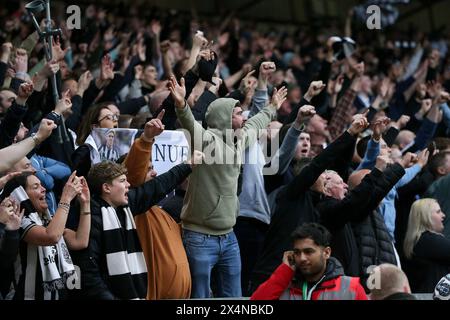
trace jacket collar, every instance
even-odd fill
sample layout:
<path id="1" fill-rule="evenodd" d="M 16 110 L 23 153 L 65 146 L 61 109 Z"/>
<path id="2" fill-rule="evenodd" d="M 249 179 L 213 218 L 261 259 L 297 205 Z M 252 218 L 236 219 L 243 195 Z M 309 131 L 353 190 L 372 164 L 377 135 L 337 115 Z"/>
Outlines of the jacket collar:
<path id="1" fill-rule="evenodd" d="M 101 197 L 97 195 L 93 195 L 91 198 L 92 202 L 92 206 L 98 208 L 99 212 L 102 207 L 103 207 L 107 208 L 112 206 L 102 198 Z M 121 206 L 123 207 L 119 207 L 115 208 L 116 212 L 118 212 L 122 209 L 128 207 L 126 206 Z"/>

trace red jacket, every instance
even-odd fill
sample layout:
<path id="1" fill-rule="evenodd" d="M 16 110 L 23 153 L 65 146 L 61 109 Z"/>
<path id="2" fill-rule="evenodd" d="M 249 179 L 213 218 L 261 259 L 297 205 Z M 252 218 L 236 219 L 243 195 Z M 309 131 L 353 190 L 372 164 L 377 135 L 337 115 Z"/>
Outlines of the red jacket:
<path id="1" fill-rule="evenodd" d="M 365 292 L 359 281 L 359 278 L 343 276 L 341 264 L 336 260 L 332 258 L 327 262 L 327 269 L 323 278 L 316 285 L 311 296 L 311 300 L 368 300 Z M 294 284 L 293 279 L 296 273 L 288 266 L 282 263 L 275 271 L 270 278 L 257 289 L 251 297 L 251 300 L 303 300 L 303 293 L 301 288 Z M 312 290 L 309 286 L 307 290 Z"/>

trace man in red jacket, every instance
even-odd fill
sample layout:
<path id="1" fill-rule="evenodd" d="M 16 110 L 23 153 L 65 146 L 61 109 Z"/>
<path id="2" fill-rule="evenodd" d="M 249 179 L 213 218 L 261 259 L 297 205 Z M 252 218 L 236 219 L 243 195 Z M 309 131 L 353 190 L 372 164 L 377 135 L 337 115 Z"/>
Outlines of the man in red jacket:
<path id="1" fill-rule="evenodd" d="M 318 224 L 311 223 L 301 225 L 293 234 L 294 249 L 284 253 L 283 262 L 275 271 L 268 280 L 257 289 L 252 296 L 250 300 L 364 300 L 368 300 L 365 292 L 359 281 L 359 278 L 348 277 L 344 275 L 342 266 L 338 260 L 331 257 L 330 239 L 331 237 L 329 231 L 324 227 Z"/>

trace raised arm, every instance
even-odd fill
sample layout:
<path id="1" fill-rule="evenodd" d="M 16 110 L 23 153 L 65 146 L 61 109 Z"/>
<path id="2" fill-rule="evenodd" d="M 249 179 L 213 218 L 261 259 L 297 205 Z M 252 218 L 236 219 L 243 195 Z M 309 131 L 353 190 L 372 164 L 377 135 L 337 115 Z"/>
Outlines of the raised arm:
<path id="1" fill-rule="evenodd" d="M 195 119 L 190 108 L 187 103 L 185 99 L 186 94 L 186 90 L 184 78 L 182 78 L 179 85 L 174 75 L 169 79 L 169 89 L 173 98 L 176 109 L 176 113 L 181 124 L 183 128 L 187 130 L 191 136 L 191 145 L 194 146 L 195 139 L 200 139 L 200 137 L 203 137 L 204 130 L 201 124 L 198 123 Z"/>
<path id="2" fill-rule="evenodd" d="M 387 167 L 389 160 L 387 156 L 381 156 L 377 158 L 375 167 L 370 174 L 366 175 L 360 184 L 348 193 L 343 200 L 334 200 L 320 204 L 317 209 L 320 214 L 320 220 L 325 226 L 331 229 L 338 229 L 342 227 L 347 223 L 352 222 L 360 222 L 377 207 L 382 200 L 389 192 L 395 184 L 401 177 L 404 172 L 400 166 L 396 165 L 396 170 L 401 172 L 393 179 L 388 176 L 384 176 L 384 171 L 389 170 Z"/>
<path id="3" fill-rule="evenodd" d="M 124 162 L 124 164 L 127 169 L 127 178 L 132 187 L 137 187 L 145 183 L 145 181 L 149 168 L 149 159 L 151 162 L 152 147 L 155 141 L 155 137 L 160 135 L 164 130 L 164 126 L 161 121 L 164 115 L 164 109 L 156 118 L 146 123 L 144 131 L 140 138 L 136 139 L 131 148 Z"/>
<path id="4" fill-rule="evenodd" d="M 87 183 L 84 177 L 81 177 L 79 180 L 81 187 L 77 197 L 80 204 L 80 217 L 77 232 L 69 229 L 65 229 L 63 235 L 66 242 L 70 250 L 75 250 L 73 251 L 81 250 L 87 248 L 89 244 L 89 240 L 91 225 L 91 216 L 90 193 L 89 188 Z"/>
<path id="5" fill-rule="evenodd" d="M 86 91 L 88 90 L 89 86 L 93 79 L 91 72 L 87 71 L 81 75 L 78 81 L 78 90 L 72 97 L 72 114 L 67 118 L 66 123 L 67 127 L 76 132 L 81 122 L 83 113 L 83 98 Z"/>
<path id="6" fill-rule="evenodd" d="M 325 89 L 326 85 L 321 81 L 313 81 L 310 85 L 307 92 L 306 93 L 303 97 L 299 105 L 294 108 L 288 117 L 285 122 L 285 124 L 289 124 L 295 121 L 295 119 L 298 113 L 298 111 L 302 106 L 311 104 L 312 100 L 317 96 Z"/>
<path id="7" fill-rule="evenodd" d="M 29 83 L 23 83 L 19 88 L 18 96 L 16 100 L 8 110 L 3 120 L 0 124 L 0 148 L 3 148 L 13 144 L 15 136 L 16 136 L 19 130 L 24 117 L 28 109 L 26 105 L 27 100 L 33 91 L 33 84 Z"/>
<path id="8" fill-rule="evenodd" d="M 177 108 L 174 101 L 173 95 L 169 95 L 163 102 L 162 105 L 158 111 L 159 112 L 164 109 L 166 113 L 164 118 L 162 121 L 165 126 L 167 130 L 175 130 L 176 126 L 177 114 L 176 115 Z M 183 87 L 184 87 L 185 91 L 180 94 L 184 94 L 183 99 L 187 99 L 198 82 L 200 78 L 198 74 L 194 71 L 195 67 L 187 72 L 183 79 L 184 83 Z M 172 79 L 173 75 L 172 77 L 168 80 Z M 169 83 L 170 86 L 170 80 Z"/>
<path id="9" fill-rule="evenodd" d="M 20 205 L 15 201 L 13 201 L 9 198 L 5 198 L 0 205 L 0 270 L 4 270 L 12 265 L 16 259 L 20 243 L 19 230 L 21 226 L 24 210 L 20 211 Z"/>
<path id="10" fill-rule="evenodd" d="M 62 194 L 60 203 L 51 221 L 47 227 L 36 225 L 27 231 L 24 236 L 24 240 L 28 243 L 39 246 L 46 246 L 55 245 L 63 235 L 65 231 L 65 227 L 70 207 L 71 201 L 82 191 L 82 186 L 80 182 L 80 178 L 76 177 L 76 172 L 74 172 L 69 179 L 65 186 Z M 69 247 L 70 249 L 70 244 L 68 242 Z"/>
<path id="11" fill-rule="evenodd" d="M 204 36 L 202 32 L 199 31 L 194 35 L 193 39 L 193 43 L 188 61 L 185 67 L 185 71 L 187 71 L 194 67 L 195 63 L 196 65 L 197 59 L 199 54 L 202 49 L 206 48 L 208 41 Z M 184 71 L 183 74 L 185 73 Z"/>
<path id="12" fill-rule="evenodd" d="M 275 155 L 271 161 L 272 163 L 278 161 L 279 161 L 279 167 L 278 174 L 284 174 L 287 170 L 295 154 L 300 134 L 304 131 L 307 124 L 312 117 L 316 114 L 314 106 L 307 105 L 302 107 L 299 111 L 296 119 L 294 123 L 287 133 L 280 148 Z"/>
<path id="13" fill-rule="evenodd" d="M 302 170 L 298 176 L 296 176 L 292 182 L 288 184 L 287 190 L 289 198 L 295 198 L 310 188 L 317 180 L 324 171 L 329 168 L 340 158 L 345 158 L 348 151 L 353 148 L 356 142 L 356 137 L 367 128 L 368 124 L 367 119 L 361 115 L 356 115 L 351 126 L 348 130 L 332 143 L 320 154 L 313 159 L 311 163 Z"/>
<path id="14" fill-rule="evenodd" d="M 271 74 L 273 74 L 276 70 L 276 66 L 274 62 L 263 62 L 260 67 L 256 90 L 252 101 L 252 105 L 251 105 L 249 118 L 255 115 L 265 107 L 269 99 L 267 91 L 268 91 L 268 80 Z"/>
<path id="15" fill-rule="evenodd" d="M 369 141 L 367 145 L 367 149 L 365 153 L 364 157 L 357 169 L 357 170 L 368 169 L 372 169 L 375 165 L 378 156 L 380 152 L 380 140 L 384 131 L 386 130 L 387 126 L 390 122 L 390 119 L 386 117 L 381 118 L 374 122 L 373 127 L 373 132 L 372 137 Z"/>
<path id="16" fill-rule="evenodd" d="M 428 149 L 423 149 L 425 150 L 421 151 L 417 157 L 417 163 L 412 166 L 408 168 L 408 164 L 402 165 L 407 168 L 407 169 L 405 169 L 405 174 L 402 178 L 395 186 L 396 188 L 400 188 L 410 183 L 421 171 L 426 165 L 428 162 L 429 157 L 429 153 Z"/>
<path id="17" fill-rule="evenodd" d="M 2 49 L 0 57 L 0 87 L 3 87 L 4 82 L 6 75 L 8 67 L 9 60 L 11 55 L 11 52 L 13 47 L 12 43 L 8 42 L 6 42 L 2 44 Z"/>
<path id="18" fill-rule="evenodd" d="M 244 145 L 244 149 L 252 145 L 256 142 L 257 137 L 259 133 L 258 130 L 266 129 L 270 122 L 275 118 L 277 110 L 279 109 L 286 99 L 287 95 L 287 90 L 284 86 L 279 90 L 275 89 L 272 98 L 271 103 L 258 113 L 258 114 L 247 121 L 244 126 L 243 129 L 245 136 Z"/>
<path id="19" fill-rule="evenodd" d="M 329 131 L 331 136 L 331 140 L 335 139 L 344 131 L 348 124 L 347 119 L 349 119 L 351 115 L 353 103 L 355 99 L 360 86 L 362 72 L 361 75 L 356 76 L 351 85 L 339 100 L 335 109 L 333 116 L 330 121 L 329 127 Z"/>
<path id="20" fill-rule="evenodd" d="M 192 171 L 191 166 L 187 164 L 182 164 L 173 168 L 169 171 L 145 183 L 141 186 L 130 190 L 128 195 L 129 197 L 129 205 L 133 214 L 136 215 L 145 213 L 150 208 L 161 201 L 168 193 L 172 191 L 189 176 Z"/>
<path id="21" fill-rule="evenodd" d="M 53 121 L 47 119 L 43 119 L 37 132 L 35 135 L 20 142 L 12 145 L 6 148 L 0 150 L 0 172 L 8 170 L 16 163 L 24 157 L 29 153 L 39 144 L 50 136 L 52 132 L 56 127 Z"/>

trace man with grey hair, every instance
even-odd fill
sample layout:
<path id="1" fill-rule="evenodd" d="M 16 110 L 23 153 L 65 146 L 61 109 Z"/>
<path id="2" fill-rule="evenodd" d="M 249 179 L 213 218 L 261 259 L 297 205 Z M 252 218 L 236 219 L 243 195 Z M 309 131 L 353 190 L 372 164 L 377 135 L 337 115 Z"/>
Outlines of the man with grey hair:
<path id="1" fill-rule="evenodd" d="M 402 149 L 402 151 L 407 149 L 414 144 L 416 138 L 416 134 L 414 132 L 407 130 L 403 130 L 401 131 L 400 131 L 394 143 L 398 146 L 401 151 Z"/>
<path id="2" fill-rule="evenodd" d="M 404 272 L 399 268 L 391 264 L 381 264 L 373 269 L 371 277 L 375 277 L 375 282 L 379 284 L 379 286 L 375 286 L 375 288 L 371 290 L 370 299 L 373 300 L 417 300 L 411 293 L 409 282 Z"/>

